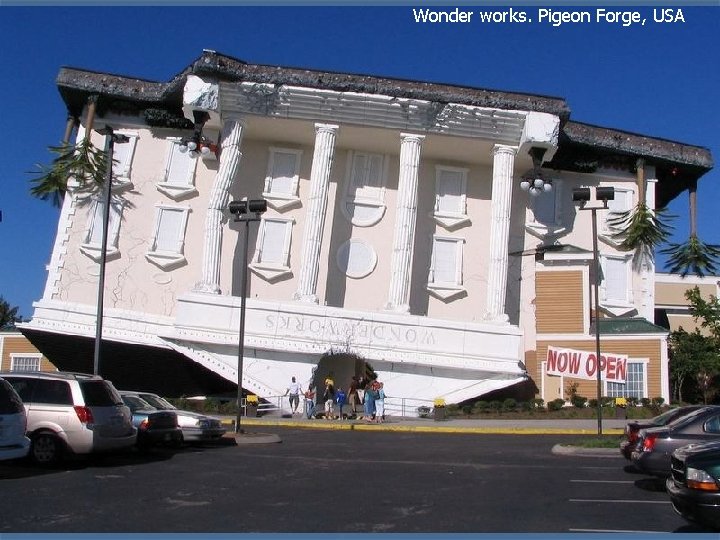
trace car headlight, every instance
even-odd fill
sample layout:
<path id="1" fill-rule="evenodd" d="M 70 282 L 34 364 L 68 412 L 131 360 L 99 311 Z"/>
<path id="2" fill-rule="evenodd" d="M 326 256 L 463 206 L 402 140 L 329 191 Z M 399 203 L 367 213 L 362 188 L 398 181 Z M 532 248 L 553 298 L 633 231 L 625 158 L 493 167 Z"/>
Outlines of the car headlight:
<path id="1" fill-rule="evenodd" d="M 687 486 L 690 488 L 706 491 L 720 491 L 720 485 L 718 484 L 718 480 L 703 470 L 690 467 L 688 467 L 686 473 Z"/>

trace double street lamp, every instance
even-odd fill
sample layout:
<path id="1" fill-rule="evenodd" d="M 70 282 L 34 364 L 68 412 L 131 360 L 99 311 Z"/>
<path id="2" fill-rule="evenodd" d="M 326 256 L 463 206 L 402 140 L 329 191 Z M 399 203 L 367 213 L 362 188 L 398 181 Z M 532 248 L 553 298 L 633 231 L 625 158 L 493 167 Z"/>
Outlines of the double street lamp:
<path id="1" fill-rule="evenodd" d="M 608 208 L 608 200 L 614 200 L 614 188 L 597 186 L 595 190 L 595 202 L 602 202 L 602 206 L 586 206 L 592 196 L 590 187 L 573 188 L 573 201 L 579 204 L 579 210 L 590 210 L 592 214 L 593 265 L 594 282 L 593 282 L 595 343 L 596 347 L 597 401 L 597 411 L 598 435 L 602 435 L 602 380 L 601 365 L 600 326 L 599 287 L 600 277 L 597 224 L 597 210 L 604 210 Z"/>
<path id="2" fill-rule="evenodd" d="M 252 200 L 238 200 L 230 202 L 228 209 L 234 217 L 234 222 L 245 222 L 245 232 L 243 239 L 242 255 L 243 259 L 241 267 L 242 273 L 240 299 L 241 297 L 238 348 L 237 389 L 237 410 L 235 428 L 236 435 L 242 433 L 241 424 L 242 384 L 244 349 L 245 319 L 248 275 L 248 243 L 250 222 L 261 221 L 261 216 L 267 209 L 267 201 L 263 199 L 254 199 Z"/>

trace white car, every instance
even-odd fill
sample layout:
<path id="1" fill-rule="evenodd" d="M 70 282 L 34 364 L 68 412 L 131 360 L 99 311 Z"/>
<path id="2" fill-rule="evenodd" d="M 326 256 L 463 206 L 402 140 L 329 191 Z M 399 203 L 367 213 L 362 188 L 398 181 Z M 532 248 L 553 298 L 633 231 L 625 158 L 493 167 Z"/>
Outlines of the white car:
<path id="1" fill-rule="evenodd" d="M 30 456 L 38 465 L 50 466 L 56 464 L 67 454 L 87 454 L 132 448 L 136 442 L 137 429 L 133 426 L 130 410 L 124 403 L 111 383 L 99 376 L 86 374 L 63 372 L 35 372 L 1 372 L 0 376 L 10 383 L 22 400 L 27 414 L 27 433 L 31 441 Z"/>
<path id="2" fill-rule="evenodd" d="M 0 377 L 0 460 L 8 460 L 22 458 L 28 454 L 30 447 L 30 439 L 26 436 L 27 418 L 23 402 L 10 384 Z"/>

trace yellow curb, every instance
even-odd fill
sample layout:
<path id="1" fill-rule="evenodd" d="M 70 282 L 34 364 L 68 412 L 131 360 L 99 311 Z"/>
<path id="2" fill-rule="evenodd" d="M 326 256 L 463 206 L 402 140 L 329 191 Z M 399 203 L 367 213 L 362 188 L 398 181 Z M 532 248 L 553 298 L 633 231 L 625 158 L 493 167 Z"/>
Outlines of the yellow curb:
<path id="1" fill-rule="evenodd" d="M 346 421 L 331 421 L 317 420 L 305 422 L 300 422 L 289 420 L 268 420 L 248 418 L 242 420 L 242 424 L 255 426 L 286 427 L 302 429 L 380 431 L 435 433 L 482 434 L 537 434 L 578 435 L 597 435 L 597 429 L 547 428 L 517 427 L 497 427 L 441 426 L 420 426 L 384 424 L 380 425 L 376 424 L 355 423 Z M 603 435 L 622 435 L 624 430 L 617 428 L 603 429 Z M 232 421 L 224 423 L 232 425 Z"/>

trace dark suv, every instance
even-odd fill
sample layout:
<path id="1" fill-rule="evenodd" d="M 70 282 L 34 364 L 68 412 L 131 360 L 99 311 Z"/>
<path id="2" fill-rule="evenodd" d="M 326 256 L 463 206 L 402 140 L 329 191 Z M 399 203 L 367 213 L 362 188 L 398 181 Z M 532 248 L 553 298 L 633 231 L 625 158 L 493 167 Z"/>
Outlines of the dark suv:
<path id="1" fill-rule="evenodd" d="M 31 441 L 30 456 L 38 464 L 49 465 L 58 462 L 66 451 L 76 454 L 84 454 L 129 448 L 135 444 L 137 430 L 132 424 L 130 412 L 111 383 L 98 376 L 85 374 L 61 372 L 3 372 L 0 376 L 12 385 L 22 400 L 27 412 L 27 431 Z"/>

